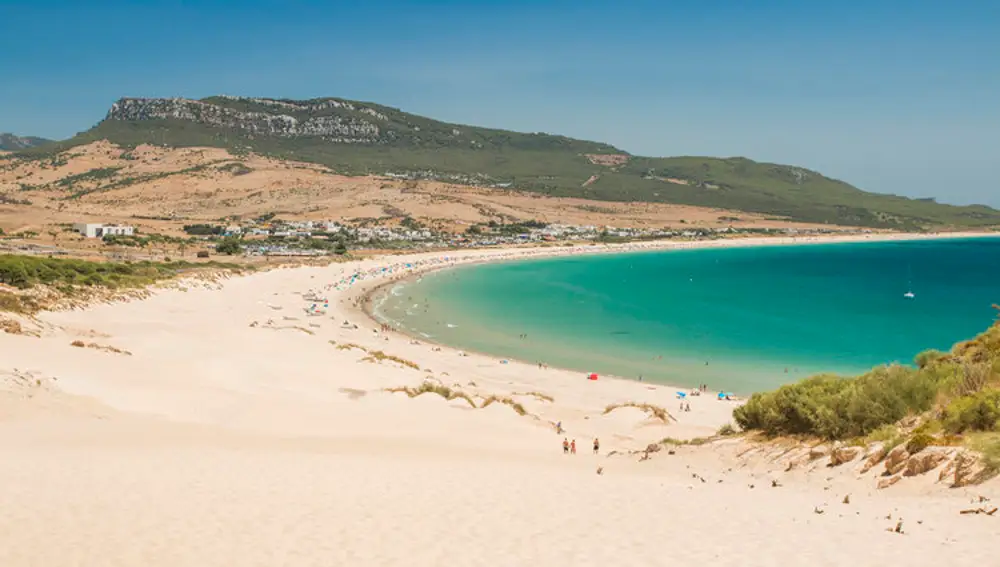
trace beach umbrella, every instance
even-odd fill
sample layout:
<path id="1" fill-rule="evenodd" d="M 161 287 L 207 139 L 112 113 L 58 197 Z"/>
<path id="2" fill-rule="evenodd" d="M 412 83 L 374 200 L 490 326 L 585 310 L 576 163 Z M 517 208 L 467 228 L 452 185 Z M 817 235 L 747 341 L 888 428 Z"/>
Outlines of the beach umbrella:
<path id="1" fill-rule="evenodd" d="M 594 381 L 598 380 L 598 374 L 594 373 L 591 373 L 588 378 L 589 380 L 593 380 Z"/>

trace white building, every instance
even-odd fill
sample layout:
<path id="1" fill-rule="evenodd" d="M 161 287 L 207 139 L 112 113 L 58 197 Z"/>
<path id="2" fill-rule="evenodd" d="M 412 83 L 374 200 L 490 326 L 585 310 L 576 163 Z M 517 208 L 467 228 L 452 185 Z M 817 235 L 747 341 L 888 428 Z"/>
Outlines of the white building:
<path id="1" fill-rule="evenodd" d="M 134 227 L 125 225 L 107 225 L 99 223 L 74 223 L 73 229 L 88 238 L 102 238 L 107 235 L 126 236 L 132 236 L 134 233 Z"/>

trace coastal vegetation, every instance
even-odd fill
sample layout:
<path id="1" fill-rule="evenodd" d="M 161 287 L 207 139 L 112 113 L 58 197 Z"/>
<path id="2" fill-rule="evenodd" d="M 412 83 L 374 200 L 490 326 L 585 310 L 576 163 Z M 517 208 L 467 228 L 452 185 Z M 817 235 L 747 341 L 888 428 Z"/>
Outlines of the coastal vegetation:
<path id="1" fill-rule="evenodd" d="M 533 391 L 528 392 L 514 392 L 511 396 L 528 396 L 533 397 L 538 400 L 547 402 L 551 403 L 554 402 L 554 398 L 550 395 L 541 392 Z"/>
<path id="2" fill-rule="evenodd" d="M 673 418 L 669 412 L 662 407 L 647 403 L 627 402 L 613 404 L 606 406 L 603 412 L 604 415 L 608 414 L 617 409 L 622 408 L 631 407 L 636 408 L 651 414 L 656 418 L 667 424 Z"/>
<path id="3" fill-rule="evenodd" d="M 481 408 L 485 408 L 495 403 L 497 403 L 511 407 L 517 414 L 523 416 L 527 414 L 527 413 L 523 405 L 515 401 L 509 397 L 503 397 L 492 395 L 482 401 L 479 407 Z"/>
<path id="4" fill-rule="evenodd" d="M 815 376 L 770 392 L 754 394 L 747 403 L 734 411 L 734 416 L 741 429 L 761 432 L 769 436 L 805 436 L 858 444 L 879 443 L 887 450 L 903 445 L 910 454 L 919 452 L 929 446 L 965 445 L 982 453 L 986 463 L 1000 471 L 1000 320 L 985 332 L 970 340 L 959 343 L 950 352 L 928 351 L 917 356 L 913 367 L 896 365 L 878 368 L 856 377 Z"/>
<path id="5" fill-rule="evenodd" d="M 473 408 L 477 408 L 477 405 L 471 396 L 465 393 L 440 384 L 436 384 L 430 381 L 425 381 L 418 387 L 398 387 L 385 389 L 389 393 L 405 393 L 408 397 L 413 398 L 426 394 L 436 394 L 449 401 L 456 399 L 460 399 L 464 400 Z"/>
<path id="6" fill-rule="evenodd" d="M 241 271 L 242 266 L 214 262 L 197 264 L 183 261 L 161 262 L 142 261 L 138 262 L 96 262 L 83 260 L 17 255 L 0 255 L 0 283 L 22 289 L 26 289 L 37 285 L 64 286 L 79 286 L 117 288 L 142 287 L 194 269 L 215 268 Z"/>
<path id="7" fill-rule="evenodd" d="M 449 401 L 460 399 L 464 400 L 474 409 L 483 409 L 494 404 L 499 404 L 508 406 L 516 413 L 521 416 L 529 415 L 524 406 L 510 397 L 493 395 L 484 398 L 478 405 L 474 398 L 465 392 L 429 380 L 424 381 L 419 387 L 397 387 L 384 389 L 391 393 L 405 393 L 408 397 L 413 398 L 426 394 L 435 394 Z"/>
<path id="8" fill-rule="evenodd" d="M 229 97 L 212 97 L 198 101 L 179 99 L 121 99 L 103 122 L 69 140 L 19 152 L 18 159 L 46 160 L 70 148 L 104 139 L 128 149 L 141 144 L 181 147 L 223 147 L 240 156 L 252 152 L 277 158 L 317 163 L 346 175 L 385 175 L 412 180 L 430 179 L 499 190 L 516 190 L 561 197 L 576 197 L 613 202 L 659 202 L 754 212 L 804 222 L 911 230 L 947 227 L 991 227 L 1000 225 L 1000 211 L 984 206 L 951 206 L 929 200 L 871 193 L 801 167 L 759 162 L 740 157 L 722 158 L 693 156 L 660 158 L 633 156 L 608 144 L 543 133 L 523 133 L 442 122 L 377 104 L 332 98 L 301 101 Z M 118 181 L 93 179 L 68 199 L 149 179 L 145 177 Z M 222 169 L 232 175 L 247 174 L 249 169 L 241 163 L 222 162 L 200 166 Z M 111 174 L 100 170 L 90 175 Z"/>
<path id="9" fill-rule="evenodd" d="M 43 302 L 31 294 L 30 289 L 43 286 L 51 292 L 64 296 L 76 296 L 83 290 L 97 290 L 110 291 L 126 289 L 137 289 L 191 272 L 205 270 L 223 270 L 237 272 L 250 268 L 233 264 L 215 262 L 193 263 L 182 261 L 158 262 L 145 261 L 137 262 L 97 262 L 84 260 L 17 255 L 0 255 L 0 284 L 17 288 L 18 292 L 0 290 L 0 312 L 32 314 L 44 308 Z"/>
<path id="10" fill-rule="evenodd" d="M 367 350 L 368 356 L 362 359 L 362 361 L 371 362 L 375 363 L 385 361 L 393 362 L 415 370 L 420 370 L 420 366 L 412 361 L 393 355 L 387 354 L 380 350 Z"/>

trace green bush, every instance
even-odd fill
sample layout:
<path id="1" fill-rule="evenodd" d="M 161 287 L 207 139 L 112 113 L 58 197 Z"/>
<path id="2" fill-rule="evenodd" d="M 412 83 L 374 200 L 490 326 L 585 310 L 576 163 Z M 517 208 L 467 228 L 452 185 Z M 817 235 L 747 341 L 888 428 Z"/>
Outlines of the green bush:
<path id="1" fill-rule="evenodd" d="M 226 238 L 218 243 L 215 248 L 217 253 L 227 255 L 232 255 L 239 254 L 242 250 L 242 246 L 239 240 L 234 238 Z"/>
<path id="2" fill-rule="evenodd" d="M 914 363 L 918 368 L 923 369 L 927 367 L 931 364 L 947 356 L 948 354 L 935 349 L 930 349 L 920 352 L 914 359 Z"/>
<path id="3" fill-rule="evenodd" d="M 52 285 L 61 289 L 69 289 L 76 286 L 121 287 L 135 287 L 147 285 L 161 279 L 172 277 L 187 269 L 205 267 L 205 264 L 193 264 L 183 261 L 160 263 L 146 261 L 133 263 L 107 262 L 94 262 L 82 260 L 14 255 L 0 255 L 0 283 L 23 289 L 27 289 L 40 284 Z M 229 269 L 240 269 L 232 264 L 213 264 L 217 267 Z"/>
<path id="4" fill-rule="evenodd" d="M 808 378 L 800 382 L 784 386 L 773 392 L 754 394 L 747 403 L 734 411 L 735 420 L 744 430 L 757 429 L 771 435 L 786 434 L 807 434 L 832 439 L 864 436 L 887 424 L 893 423 L 911 413 L 919 413 L 929 409 L 937 396 L 939 385 L 936 375 L 900 366 L 878 368 L 860 376 L 852 378 L 824 375 Z"/>
<path id="5" fill-rule="evenodd" d="M 931 435 L 924 433 L 918 433 L 909 439 L 905 447 L 907 452 L 912 455 L 918 453 L 933 443 L 934 439 Z"/>
<path id="6" fill-rule="evenodd" d="M 984 463 L 989 471 L 996 471 L 1000 470 L 1000 434 L 996 433 L 980 433 L 970 436 L 968 442 L 968 446 L 982 455 Z"/>
<path id="7" fill-rule="evenodd" d="M 985 390 L 974 395 L 957 398 L 947 405 L 943 413 L 942 420 L 945 430 L 952 433 L 962 433 L 968 431 L 994 431 L 1000 427 L 1000 390 Z"/>

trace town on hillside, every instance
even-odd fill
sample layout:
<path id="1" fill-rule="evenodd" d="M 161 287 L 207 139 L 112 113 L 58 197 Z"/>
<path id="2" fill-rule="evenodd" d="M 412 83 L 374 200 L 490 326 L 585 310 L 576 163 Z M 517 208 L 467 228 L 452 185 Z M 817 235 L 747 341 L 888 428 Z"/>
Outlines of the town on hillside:
<path id="1" fill-rule="evenodd" d="M 157 232 L 144 232 L 132 225 L 82 222 L 64 226 L 62 231 L 76 235 L 79 241 L 97 243 L 99 249 L 114 257 L 132 250 L 140 257 L 146 250 L 152 255 L 155 250 L 175 249 L 182 258 L 188 250 L 195 251 L 200 258 L 211 254 L 254 256 L 325 256 L 342 255 L 351 250 L 400 250 L 501 247 L 524 245 L 546 246 L 589 242 L 597 244 L 661 240 L 698 240 L 755 236 L 800 236 L 873 232 L 867 229 L 848 230 L 843 227 L 692 227 L 687 229 L 622 227 L 547 223 L 533 220 L 501 223 L 494 221 L 470 224 L 461 233 L 435 230 L 408 216 L 396 224 L 379 223 L 379 219 L 356 219 L 352 221 L 280 220 L 270 213 L 253 219 L 225 219 L 216 223 L 187 224 L 181 227 L 185 236 L 174 236 Z M 44 245 L 31 241 L 36 233 L 13 233 L 0 236 L 0 249 L 25 253 L 65 255 L 70 252 L 57 245 Z"/>

